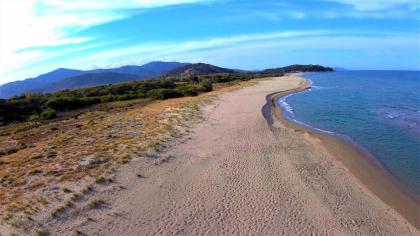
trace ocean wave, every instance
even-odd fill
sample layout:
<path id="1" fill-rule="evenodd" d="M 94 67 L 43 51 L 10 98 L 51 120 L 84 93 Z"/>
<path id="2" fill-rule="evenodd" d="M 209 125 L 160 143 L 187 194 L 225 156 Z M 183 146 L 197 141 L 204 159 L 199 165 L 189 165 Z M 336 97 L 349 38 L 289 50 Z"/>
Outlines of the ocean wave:
<path id="1" fill-rule="evenodd" d="M 386 120 L 391 124 L 407 130 L 414 134 L 418 137 L 420 137 L 420 115 L 418 110 L 410 107 L 393 105 L 393 106 L 386 105 L 376 109 L 374 111 L 380 118 Z"/>
<path id="2" fill-rule="evenodd" d="M 286 102 L 286 99 L 291 96 L 295 94 L 295 93 L 291 94 L 290 94 L 280 98 L 278 101 L 278 104 L 283 108 L 286 113 L 292 117 L 294 117 L 294 114 L 293 109 L 290 104 Z"/>
<path id="3" fill-rule="evenodd" d="M 295 114 L 293 110 L 293 107 L 285 100 L 290 97 L 297 94 L 311 91 L 311 89 L 310 89 L 298 92 L 289 94 L 278 99 L 277 103 L 283 108 L 283 111 L 286 118 L 291 121 L 303 126 L 317 131 L 322 133 L 331 134 L 335 134 L 335 132 L 330 131 L 321 129 L 310 125 L 302 121 L 296 119 Z M 314 83 L 310 80 L 309 79 L 310 85 Z"/>
<path id="4" fill-rule="evenodd" d="M 334 132 L 315 127 L 308 124 L 302 121 L 296 119 L 295 114 L 293 108 L 287 101 L 288 98 L 294 95 L 302 93 L 310 92 L 314 89 L 325 89 L 328 87 L 315 86 L 313 81 L 310 79 L 305 78 L 308 82 L 309 80 L 310 87 L 309 89 L 289 94 L 278 99 L 277 103 L 283 108 L 284 114 L 287 119 L 293 122 L 310 129 L 317 131 L 321 133 L 330 134 L 337 134 Z"/>
<path id="5" fill-rule="evenodd" d="M 329 87 L 320 86 L 314 85 L 314 82 L 312 80 L 308 79 L 305 80 L 309 81 L 310 87 L 311 88 L 307 90 L 310 91 L 313 89 L 329 89 Z"/>
<path id="6" fill-rule="evenodd" d="M 308 79 L 306 77 L 307 82 L 308 80 L 310 84 L 310 86 L 313 86 L 313 81 L 310 79 Z"/>
<path id="7" fill-rule="evenodd" d="M 302 121 L 297 120 L 295 119 L 291 119 L 291 121 L 292 121 L 307 128 L 309 128 L 313 130 L 315 130 L 322 133 L 331 134 L 337 134 L 334 132 L 330 131 L 315 127 L 308 124 Z"/>

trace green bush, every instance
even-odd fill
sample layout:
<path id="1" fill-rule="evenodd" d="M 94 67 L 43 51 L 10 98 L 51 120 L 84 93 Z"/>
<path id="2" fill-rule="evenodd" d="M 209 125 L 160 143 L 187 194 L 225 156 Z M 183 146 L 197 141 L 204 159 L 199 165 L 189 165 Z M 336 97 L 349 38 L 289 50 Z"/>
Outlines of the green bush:
<path id="1" fill-rule="evenodd" d="M 101 102 L 101 98 L 97 97 L 85 97 L 79 98 L 67 96 L 62 96 L 64 97 L 53 97 L 47 100 L 45 104 L 47 106 L 55 110 L 61 111 L 66 110 L 71 110 L 91 105 L 96 104 Z"/>
<path id="2" fill-rule="evenodd" d="M 184 96 L 196 96 L 201 92 L 198 86 L 192 85 L 184 85 L 179 87 L 178 87 L 174 90 L 176 91 Z"/>
<path id="3" fill-rule="evenodd" d="M 81 107 L 79 99 L 72 97 L 54 97 L 47 100 L 46 105 L 47 106 L 53 109 L 61 111 L 62 110 L 66 110 L 75 109 Z"/>
<path id="4" fill-rule="evenodd" d="M 138 97 L 134 94 L 126 94 L 122 95 L 118 95 L 116 96 L 116 100 L 121 101 L 129 100 L 134 99 L 135 99 Z"/>
<path id="5" fill-rule="evenodd" d="M 31 115 L 28 120 L 31 121 L 36 121 L 41 119 L 39 114 L 33 114 L 35 115 Z"/>
<path id="6" fill-rule="evenodd" d="M 114 101 L 116 100 L 116 96 L 112 95 L 108 95 L 100 97 L 101 101 L 101 103 L 110 102 Z"/>
<path id="7" fill-rule="evenodd" d="M 57 117 L 57 115 L 56 111 L 52 109 L 48 109 L 48 110 L 43 111 L 40 116 L 41 119 L 45 120 L 52 119 Z"/>
<path id="8" fill-rule="evenodd" d="M 206 80 L 201 82 L 200 83 L 201 88 L 202 86 L 203 92 L 208 92 L 212 91 L 212 83 L 210 81 Z"/>
<path id="9" fill-rule="evenodd" d="M 162 100 L 170 98 L 182 97 L 183 95 L 179 92 L 173 89 L 155 89 L 151 90 L 147 93 L 148 97 L 149 97 L 154 100 Z"/>

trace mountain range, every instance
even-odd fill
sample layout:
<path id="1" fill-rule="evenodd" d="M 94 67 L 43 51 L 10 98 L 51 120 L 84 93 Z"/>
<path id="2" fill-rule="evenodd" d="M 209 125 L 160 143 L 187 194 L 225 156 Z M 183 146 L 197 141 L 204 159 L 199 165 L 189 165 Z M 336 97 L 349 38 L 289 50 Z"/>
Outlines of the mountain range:
<path id="1" fill-rule="evenodd" d="M 133 80 L 141 80 L 151 78 L 160 77 L 177 68 L 189 65 L 189 63 L 167 62 L 154 61 L 141 66 L 131 65 L 108 69 L 79 70 L 60 68 L 37 77 L 8 83 L 0 86 L 0 98 L 7 98 L 25 93 L 34 92 L 51 92 L 66 89 L 71 89 L 95 86 L 123 82 Z"/>
<path id="2" fill-rule="evenodd" d="M 193 63 L 165 62 L 155 61 L 140 66 L 132 65 L 123 66 L 118 68 L 87 70 L 79 70 L 60 68 L 37 77 L 5 84 L 0 86 L 0 98 L 8 98 L 25 93 L 36 92 L 47 93 L 67 89 L 73 89 L 98 86 L 103 85 L 118 83 L 135 80 L 141 80 L 165 76 L 178 77 L 193 77 L 202 75 L 226 73 L 251 73 L 253 72 L 242 71 L 224 68 L 204 63 Z M 334 71 L 334 69 L 317 65 L 290 65 L 290 66 L 268 69 L 256 72 L 269 75 L 280 74 L 294 72 L 305 72 L 312 71 L 323 72 Z"/>

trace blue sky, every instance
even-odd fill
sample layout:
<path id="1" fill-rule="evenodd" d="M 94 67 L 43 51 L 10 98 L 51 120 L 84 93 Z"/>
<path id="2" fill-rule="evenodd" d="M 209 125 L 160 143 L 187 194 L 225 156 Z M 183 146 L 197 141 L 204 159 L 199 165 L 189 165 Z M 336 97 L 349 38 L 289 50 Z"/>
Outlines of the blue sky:
<path id="1" fill-rule="evenodd" d="M 204 62 L 226 67 L 251 70 L 282 66 L 297 63 L 311 63 L 351 69 L 420 69 L 420 3 L 415 0 L 254 0 L 108 0 L 0 0 L 0 84 L 32 77 L 61 67 L 79 69 L 108 68 L 131 64 L 140 65 L 153 60 L 192 62 Z"/>

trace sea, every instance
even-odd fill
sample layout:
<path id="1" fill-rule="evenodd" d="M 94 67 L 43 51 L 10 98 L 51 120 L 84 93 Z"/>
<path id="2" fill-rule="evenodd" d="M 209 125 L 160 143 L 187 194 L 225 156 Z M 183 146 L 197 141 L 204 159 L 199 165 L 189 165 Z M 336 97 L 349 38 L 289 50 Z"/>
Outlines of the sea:
<path id="1" fill-rule="evenodd" d="M 284 109 L 284 114 L 288 119 L 328 134 L 342 136 L 371 153 L 382 166 L 406 188 L 420 197 L 420 71 L 338 71 L 340 72 L 316 73 L 303 73 L 303 77 L 312 83 L 311 89 L 296 93 L 281 98 L 277 101 Z"/>

